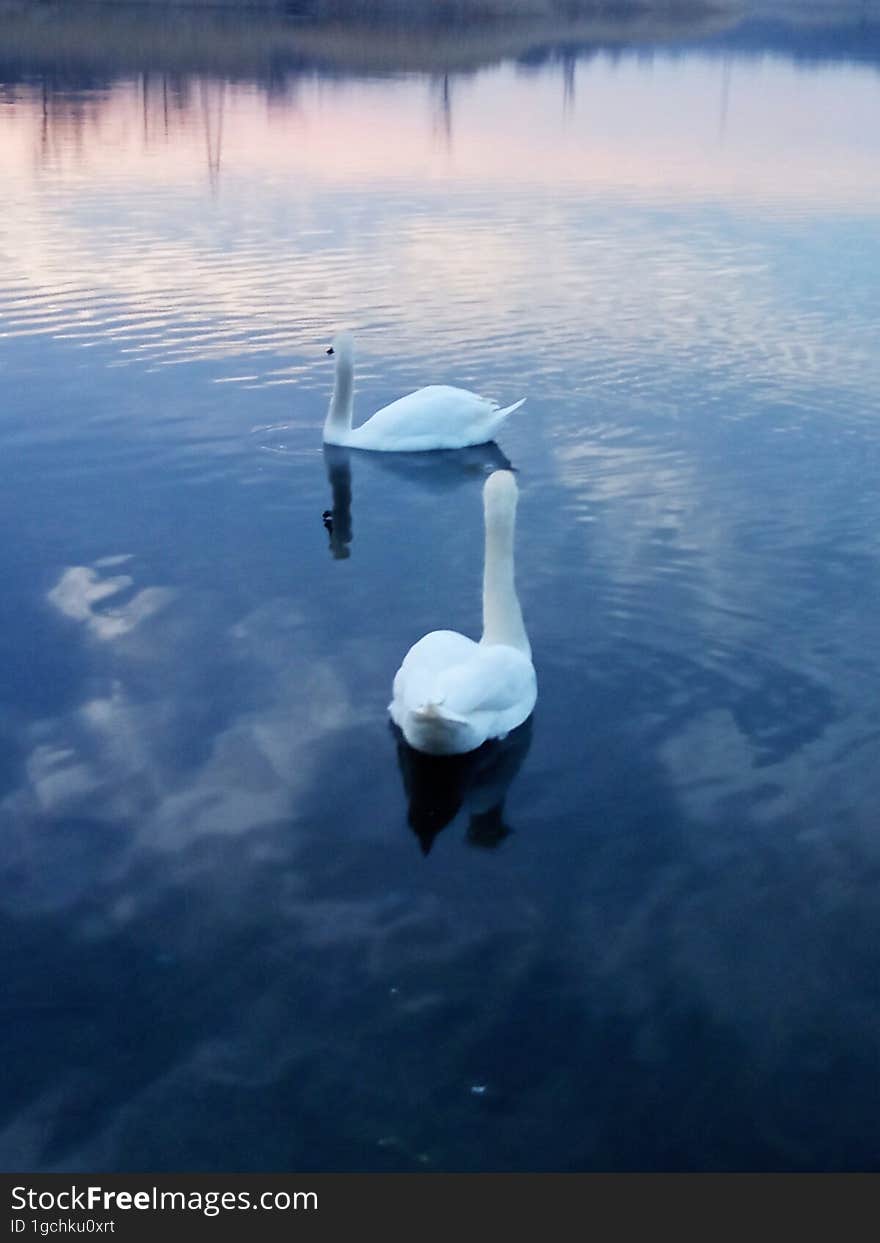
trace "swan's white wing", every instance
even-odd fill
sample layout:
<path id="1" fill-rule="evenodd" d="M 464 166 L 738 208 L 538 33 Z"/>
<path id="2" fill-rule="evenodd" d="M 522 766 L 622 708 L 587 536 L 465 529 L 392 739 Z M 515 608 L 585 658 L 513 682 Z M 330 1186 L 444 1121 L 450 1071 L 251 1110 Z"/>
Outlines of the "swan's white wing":
<path id="1" fill-rule="evenodd" d="M 535 672 L 530 660 L 521 651 L 502 645 L 480 645 L 453 631 L 438 631 L 424 637 L 408 651 L 394 681 L 391 715 L 413 746 L 434 751 L 465 751 L 477 747 L 488 738 L 504 736 L 530 715 L 537 695 Z"/>
<path id="2" fill-rule="evenodd" d="M 469 717 L 479 714 L 504 714 L 529 701 L 529 712 L 534 704 L 535 674 L 531 661 L 521 652 L 505 645 L 476 646 L 476 650 L 465 660 L 436 675 L 436 684 L 445 697 L 443 706 L 452 714 Z"/>
<path id="3" fill-rule="evenodd" d="M 424 636 L 408 650 L 395 677 L 393 688 L 394 699 L 403 707 L 414 710 L 427 703 L 435 703 L 438 692 L 437 682 L 448 670 L 468 661 L 478 644 L 460 633 L 448 630 L 433 631 Z"/>
<path id="4" fill-rule="evenodd" d="M 347 442 L 355 447 L 395 450 L 453 449 L 487 442 L 492 438 L 509 411 L 502 412 L 496 402 L 465 389 L 439 385 L 425 387 L 407 395 L 382 408 L 363 424 L 351 432 Z"/>

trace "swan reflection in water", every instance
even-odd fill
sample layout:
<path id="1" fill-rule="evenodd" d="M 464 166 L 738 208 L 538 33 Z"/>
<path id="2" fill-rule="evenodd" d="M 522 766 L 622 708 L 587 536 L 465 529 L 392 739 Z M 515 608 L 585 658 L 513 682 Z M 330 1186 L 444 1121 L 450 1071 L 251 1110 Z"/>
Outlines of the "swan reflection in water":
<path id="1" fill-rule="evenodd" d="M 375 468 L 410 482 L 414 481 L 425 490 L 447 493 L 456 486 L 478 480 L 498 469 L 515 469 L 495 441 L 481 445 L 454 450 L 435 450 L 419 452 L 368 454 L 370 470 Z M 351 457 L 360 452 L 346 447 L 323 444 L 323 452 L 325 467 L 331 490 L 331 508 L 323 512 L 323 522 L 329 537 L 329 546 L 332 557 L 338 560 L 350 558 L 353 538 Z"/>
<path id="2" fill-rule="evenodd" d="M 351 514 L 351 484 L 350 451 L 345 448 L 324 444 L 323 449 L 325 467 L 332 492 L 332 508 L 323 512 L 323 523 L 329 535 L 329 548 L 334 559 L 347 559 L 350 555 L 350 546 L 353 536 Z"/>
<path id="3" fill-rule="evenodd" d="M 473 751 L 455 755 L 433 755 L 418 751 L 409 745 L 396 725 L 389 726 L 397 742 L 397 758 L 408 803 L 408 823 L 418 839 L 424 856 L 429 853 L 437 835 L 456 818 L 464 806 L 470 814 L 465 839 L 473 846 L 495 848 L 513 831 L 504 821 L 504 804 L 510 785 L 520 769 L 531 746 L 533 715 L 502 739 L 491 740 Z"/>

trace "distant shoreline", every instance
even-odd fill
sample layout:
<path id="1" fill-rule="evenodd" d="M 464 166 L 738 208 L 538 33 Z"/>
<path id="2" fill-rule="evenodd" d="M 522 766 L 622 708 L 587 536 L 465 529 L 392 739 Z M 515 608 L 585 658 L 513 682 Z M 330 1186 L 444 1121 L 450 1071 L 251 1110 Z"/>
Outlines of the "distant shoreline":
<path id="1" fill-rule="evenodd" d="M 582 17 L 625 18 L 640 14 L 696 14 L 732 7 L 723 0 L 576 0 L 85 0 L 84 4 L 75 0 L 0 0 L 0 13 L 23 12 L 36 9 L 57 10 L 68 8 L 111 7 L 120 9 L 169 8 L 183 11 L 195 9 L 263 10 L 312 21 L 393 18 L 398 21 L 463 19 L 496 20 L 505 18 L 548 17 L 571 19 Z"/>
<path id="2" fill-rule="evenodd" d="M 880 0 L 818 0 L 808 5 L 787 0 L 458 0 L 252 0 L 1 0 L 0 72 L 12 83 L 35 73 L 69 82 L 117 77 L 121 73 L 158 73 L 277 79 L 279 74 L 307 70 L 373 75 L 420 73 L 436 75 L 469 73 L 510 60 L 565 52 L 577 47 L 657 46 L 675 41 L 711 38 L 740 24 L 745 17 L 782 18 L 807 31 L 830 21 L 852 22 L 877 10 Z"/>
<path id="3" fill-rule="evenodd" d="M 49 72 L 67 77 L 125 72 L 215 73 L 233 76 L 276 74 L 289 66 L 310 66 L 331 71 L 376 74 L 407 72 L 442 73 L 469 72 L 541 49 L 566 44 L 618 45 L 624 43 L 659 43 L 676 38 L 706 36 L 739 20 L 740 9 L 701 0 L 673 0 L 659 4 L 575 3 L 549 0 L 439 0 L 429 5 L 413 0 L 404 7 L 399 0 L 377 0 L 382 13 L 358 0 L 183 0 L 0 0 L 3 17 L 0 65 L 12 73 Z"/>

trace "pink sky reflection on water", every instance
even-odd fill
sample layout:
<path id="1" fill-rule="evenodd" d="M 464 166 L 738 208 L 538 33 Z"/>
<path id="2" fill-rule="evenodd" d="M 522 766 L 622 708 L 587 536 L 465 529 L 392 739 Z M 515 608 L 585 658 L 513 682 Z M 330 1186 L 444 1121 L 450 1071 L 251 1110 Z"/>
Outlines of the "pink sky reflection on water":
<path id="1" fill-rule="evenodd" d="M 730 200 L 805 212 L 874 210 L 880 198 L 880 139 L 874 120 L 880 100 L 880 78 L 874 71 L 850 66 L 801 69 L 776 58 L 658 57 L 613 60 L 603 57 L 577 65 L 573 92 L 566 97 L 562 71 L 553 67 L 527 73 L 509 66 L 450 81 L 446 106 L 442 84 L 419 77 L 373 81 L 303 79 L 281 99 L 255 87 L 194 80 L 181 101 L 159 80 L 120 83 L 77 104 L 26 93 L 0 107 L 0 177 L 18 190 L 55 175 L 98 191 L 102 185 L 199 185 L 208 175 L 220 186 L 224 177 L 383 189 L 391 184 L 485 188 L 537 193 L 641 196 L 663 201 Z"/>

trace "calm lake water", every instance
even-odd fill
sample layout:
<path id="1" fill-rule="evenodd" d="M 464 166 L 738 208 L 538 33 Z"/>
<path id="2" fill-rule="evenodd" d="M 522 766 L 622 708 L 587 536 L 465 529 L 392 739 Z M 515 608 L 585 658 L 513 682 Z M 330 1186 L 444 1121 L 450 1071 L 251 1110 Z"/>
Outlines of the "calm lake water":
<path id="1" fill-rule="evenodd" d="M 2 954 L 2 1167 L 8 1170 L 772 1170 L 880 1168 L 879 489 L 880 39 L 870 23 L 854 34 L 753 23 L 735 31 L 522 48 L 457 73 L 359 71 L 314 54 L 269 75 L 100 68 L 0 58 L 0 449 Z M 540 683 L 535 716 L 502 745 L 438 766 L 401 747 L 386 717 L 392 677 L 408 645 L 437 626 L 479 633 L 483 478 L 508 460 L 518 472 L 517 580 Z M 325 346 L 340 326 L 357 335 L 357 417 L 426 382 L 460 383 L 507 403 L 528 396 L 493 448 L 407 456 L 322 453 L 321 430 L 333 380 Z"/>

